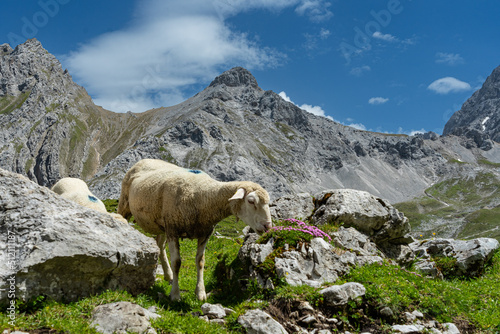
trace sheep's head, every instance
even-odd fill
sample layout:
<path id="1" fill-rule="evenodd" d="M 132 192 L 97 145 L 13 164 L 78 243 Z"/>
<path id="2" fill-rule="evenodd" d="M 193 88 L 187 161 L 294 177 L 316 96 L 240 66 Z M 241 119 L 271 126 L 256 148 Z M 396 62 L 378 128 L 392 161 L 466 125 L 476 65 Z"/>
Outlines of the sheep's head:
<path id="1" fill-rule="evenodd" d="M 269 205 L 269 195 L 263 188 L 259 187 L 256 190 L 250 189 L 239 188 L 233 196 L 229 200 L 232 205 L 234 214 L 258 233 L 260 234 L 272 227 L 272 223 Z"/>

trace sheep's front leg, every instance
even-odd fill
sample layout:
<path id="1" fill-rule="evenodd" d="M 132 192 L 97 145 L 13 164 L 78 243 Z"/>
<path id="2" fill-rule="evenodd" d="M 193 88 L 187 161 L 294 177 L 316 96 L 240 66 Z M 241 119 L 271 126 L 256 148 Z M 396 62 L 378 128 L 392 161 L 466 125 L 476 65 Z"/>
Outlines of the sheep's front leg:
<path id="1" fill-rule="evenodd" d="M 179 240 L 177 239 L 168 242 L 169 249 L 170 253 L 172 268 L 173 268 L 172 289 L 170 295 L 171 300 L 180 300 L 180 291 L 178 279 L 180 267 L 181 267 L 181 261 L 179 247 Z"/>
<path id="2" fill-rule="evenodd" d="M 164 278 L 167 282 L 171 282 L 173 278 L 173 274 L 167 257 L 165 249 L 166 243 L 166 236 L 165 234 L 161 234 L 156 236 L 156 241 L 158 246 L 160 250 L 160 259 L 161 263 L 164 273 Z"/>
<path id="3" fill-rule="evenodd" d="M 198 245 L 196 257 L 197 281 L 195 293 L 199 300 L 206 300 L 206 294 L 205 290 L 203 273 L 205 260 L 205 255 L 204 255 L 207 242 L 208 242 L 209 237 L 207 237 L 198 239 Z"/>

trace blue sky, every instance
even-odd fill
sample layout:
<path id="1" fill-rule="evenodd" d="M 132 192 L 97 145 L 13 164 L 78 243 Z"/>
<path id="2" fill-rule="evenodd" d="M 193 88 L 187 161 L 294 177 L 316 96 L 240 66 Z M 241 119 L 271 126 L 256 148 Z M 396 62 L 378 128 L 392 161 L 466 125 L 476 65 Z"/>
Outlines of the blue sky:
<path id="1" fill-rule="evenodd" d="M 75 81 L 85 87 L 96 103 L 116 112 L 141 112 L 154 107 L 169 106 L 183 101 L 206 87 L 216 75 L 234 66 L 244 66 L 252 72 L 263 89 L 272 90 L 306 110 L 355 127 L 372 131 L 409 134 L 418 131 L 433 131 L 440 133 L 449 118 L 500 63 L 500 2 L 491 0 L 460 1 L 374 0 L 130 0 L 24 0 L 3 0 L 0 4 L 0 43 L 9 43 L 14 47 L 28 38 L 35 37 L 68 68 Z"/>

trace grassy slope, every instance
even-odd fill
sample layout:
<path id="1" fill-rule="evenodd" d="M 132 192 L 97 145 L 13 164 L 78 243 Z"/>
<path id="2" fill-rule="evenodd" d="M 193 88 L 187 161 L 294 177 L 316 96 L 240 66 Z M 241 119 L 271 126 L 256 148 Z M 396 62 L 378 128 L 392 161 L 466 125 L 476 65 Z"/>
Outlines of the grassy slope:
<path id="1" fill-rule="evenodd" d="M 414 235 L 426 237 L 449 235 L 455 238 L 460 238 L 464 239 L 482 237 L 490 237 L 500 240 L 500 180 L 492 173 L 481 173 L 474 177 L 450 179 L 434 185 L 426 190 L 426 195 L 407 202 L 399 203 L 394 206 L 409 218 Z"/>
<path id="2" fill-rule="evenodd" d="M 237 256 L 242 240 L 238 238 L 244 225 L 232 218 L 220 222 L 216 231 L 232 238 L 211 238 L 207 246 L 206 257 L 205 284 L 209 293 L 208 302 L 220 303 L 237 311 L 227 318 L 227 327 L 207 323 L 197 318 L 193 313 L 200 312 L 202 303 L 195 299 L 194 292 L 196 274 L 194 260 L 196 249 L 196 242 L 192 240 L 182 240 L 181 245 L 182 262 L 180 284 L 183 299 L 179 302 L 172 302 L 167 298 L 171 287 L 160 278 L 148 292 L 135 297 L 123 291 L 110 291 L 69 304 L 57 303 L 41 299 L 34 303 L 19 305 L 20 312 L 16 318 L 16 329 L 29 330 L 53 329 L 58 333 L 97 333 L 90 326 L 91 311 L 98 305 L 119 301 L 131 301 L 144 307 L 157 306 L 162 318 L 152 322 L 158 333 L 231 333 L 242 332 L 236 318 L 248 308 L 265 308 L 274 300 L 306 300 L 321 308 L 322 302 L 317 289 L 306 287 L 293 287 L 282 285 L 272 292 L 261 291 L 254 283 L 244 292 L 237 281 L 242 277 L 243 271 Z M 376 323 L 380 330 L 388 331 L 389 326 L 376 318 L 377 310 L 384 306 L 390 306 L 399 316 L 405 311 L 419 310 L 424 313 L 428 319 L 436 319 L 441 322 L 458 321 L 470 322 L 478 331 L 494 333 L 500 329 L 500 252 L 497 252 L 484 276 L 478 279 L 445 281 L 429 279 L 390 264 L 366 266 L 353 270 L 349 276 L 341 279 L 338 283 L 349 281 L 361 282 L 367 289 L 366 297 L 363 302 L 353 303 L 345 310 L 337 310 L 332 315 L 350 324 L 351 332 L 356 332 L 356 328 L 360 328 L 361 320 Z M 5 313 L 0 313 L 0 329 L 9 328 L 8 319 Z"/>

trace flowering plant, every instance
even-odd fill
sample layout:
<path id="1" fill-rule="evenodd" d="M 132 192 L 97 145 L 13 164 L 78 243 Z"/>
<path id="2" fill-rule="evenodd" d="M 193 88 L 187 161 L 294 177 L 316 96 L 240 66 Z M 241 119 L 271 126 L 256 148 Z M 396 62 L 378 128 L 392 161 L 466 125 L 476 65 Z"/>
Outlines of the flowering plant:
<path id="1" fill-rule="evenodd" d="M 297 219 L 286 219 L 266 232 L 259 240 L 259 243 L 266 243 L 271 238 L 275 238 L 275 247 L 282 247 L 286 244 L 295 247 L 301 242 L 308 242 L 317 237 L 323 238 L 331 243 L 331 237 L 326 233 L 317 227 L 308 225 L 304 222 Z"/>

